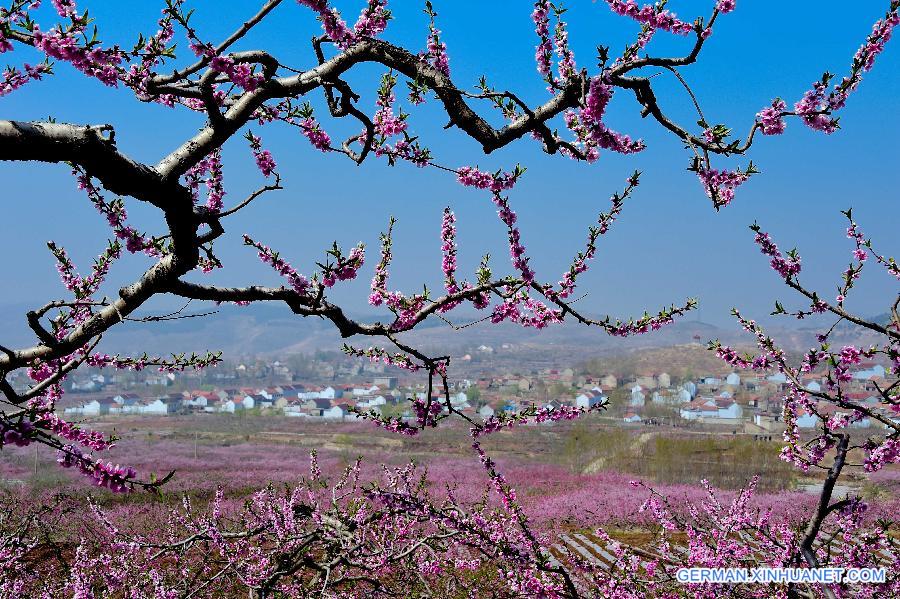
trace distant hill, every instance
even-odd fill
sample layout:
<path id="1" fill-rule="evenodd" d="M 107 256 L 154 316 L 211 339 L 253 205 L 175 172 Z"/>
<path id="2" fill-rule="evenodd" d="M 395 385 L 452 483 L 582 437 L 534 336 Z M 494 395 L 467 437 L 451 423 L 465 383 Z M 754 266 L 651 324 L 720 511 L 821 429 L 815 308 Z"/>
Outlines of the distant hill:
<path id="1" fill-rule="evenodd" d="M 725 375 L 733 370 L 707 348 L 706 344 L 688 344 L 654 348 L 644 348 L 586 363 L 585 365 L 592 374 L 613 373 L 620 377 L 628 375 L 657 375 L 663 372 L 678 378 L 692 378 L 702 375 Z M 753 350 L 748 346 L 739 346 L 739 350 Z"/>
<path id="2" fill-rule="evenodd" d="M 127 322 L 112 328 L 104 337 L 100 348 L 111 353 L 163 353 L 220 350 L 230 357 L 271 354 L 310 353 L 320 350 L 336 351 L 343 341 L 329 321 L 317 318 L 299 318 L 281 305 L 255 305 L 244 307 L 222 305 L 211 315 L 160 322 Z M 497 325 L 484 322 L 456 331 L 439 319 L 431 319 L 414 331 L 401 335 L 404 340 L 428 351 L 458 355 L 483 345 L 499 349 L 505 344 L 518 352 L 547 353 L 584 358 L 649 348 L 674 348 L 670 361 L 677 364 L 678 352 L 690 347 L 705 346 L 708 340 L 717 338 L 726 343 L 746 345 L 753 340 L 737 328 L 725 329 L 696 320 L 681 320 L 654 333 L 624 339 L 607 336 L 601 329 L 568 322 L 539 331 L 508 323 Z M 25 324 L 25 306 L 6 306 L 0 312 L 0 329 L 4 344 L 19 346 L 34 342 L 33 336 Z M 815 343 L 815 329 L 770 329 L 773 336 L 789 350 L 803 350 Z M 871 335 L 854 328 L 840 329 L 839 341 L 860 343 L 871 342 Z M 465 316 L 453 315 L 457 325 L 473 321 L 485 315 L 473 313 Z M 371 322 L 376 318 L 371 315 L 353 315 L 362 321 Z M 369 346 L 370 339 L 356 339 L 349 342 Z"/>

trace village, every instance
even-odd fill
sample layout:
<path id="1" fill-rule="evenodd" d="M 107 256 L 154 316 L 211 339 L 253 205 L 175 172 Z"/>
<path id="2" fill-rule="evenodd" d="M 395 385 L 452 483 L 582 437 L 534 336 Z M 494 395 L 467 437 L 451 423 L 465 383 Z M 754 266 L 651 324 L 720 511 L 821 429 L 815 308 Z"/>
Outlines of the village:
<path id="1" fill-rule="evenodd" d="M 366 414 L 413 419 L 409 398 L 426 398 L 424 382 L 398 370 L 395 376 L 379 363 L 352 367 L 340 360 L 322 359 L 300 374 L 278 360 L 241 363 L 202 380 L 183 373 L 148 373 L 144 376 L 92 373 L 72 386 L 74 402 L 61 408 L 66 418 L 126 415 L 169 415 L 208 414 L 241 415 L 263 414 L 316 421 L 354 420 Z M 473 419 L 485 420 L 502 413 L 513 414 L 534 408 L 551 411 L 566 406 L 597 410 L 602 416 L 628 426 L 670 426 L 678 428 L 708 428 L 759 435 L 778 434 L 784 430 L 781 401 L 789 386 L 784 374 L 746 371 L 677 377 L 664 372 L 642 372 L 620 377 L 613 373 L 593 376 L 572 368 L 543 368 L 524 373 L 462 377 L 450 384 L 449 399 L 453 409 Z M 828 417 L 847 417 L 855 429 L 883 425 L 879 418 L 897 421 L 897 414 L 877 409 L 879 388 L 890 385 L 883 365 L 864 361 L 853 373 L 845 399 L 870 407 L 871 416 L 843 412 L 832 404 L 817 405 L 817 412 Z M 819 392 L 826 384 L 823 373 L 805 373 L 801 382 L 809 392 Z M 818 417 L 800 407 L 796 424 L 801 430 L 818 427 Z M 444 403 L 446 397 L 433 395 L 433 401 Z M 77 401 L 81 390 L 86 400 Z"/>

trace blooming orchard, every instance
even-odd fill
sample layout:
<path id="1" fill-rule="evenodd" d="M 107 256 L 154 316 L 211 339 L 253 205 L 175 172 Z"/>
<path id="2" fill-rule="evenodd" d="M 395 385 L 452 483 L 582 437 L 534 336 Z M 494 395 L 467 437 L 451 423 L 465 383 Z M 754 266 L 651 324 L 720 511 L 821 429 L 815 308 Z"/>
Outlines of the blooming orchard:
<path id="1" fill-rule="evenodd" d="M 346 353 L 422 373 L 429 385 L 424 399 L 411 398 L 411 421 L 360 414 L 387 429 L 414 436 L 448 418 L 469 420 L 472 447 L 501 506 L 462 506 L 451 494 L 441 501 L 423 492 L 413 469 L 387 471 L 385 484 L 361 488 L 352 469 L 330 488 L 313 466 L 310 478 L 284 496 L 262 489 L 244 510 L 225 515 L 219 496 L 205 515 L 188 505 L 171 516 L 174 525 L 158 538 L 128 537 L 97 512 L 104 529 L 95 544 L 82 543 L 65 579 L 36 577 L 22 562 L 36 543 L 29 527 L 18 528 L 0 548 L 6 594 L 47 592 L 86 596 L 134 593 L 170 597 L 251 589 L 253 596 L 331 594 L 396 593 L 413 587 L 436 595 L 439 583 L 470 592 L 535 596 L 640 595 L 668 587 L 675 557 L 664 551 L 648 566 L 622 548 L 618 572 L 610 576 L 575 556 L 553 556 L 531 528 L 514 490 L 481 445 L 484 435 L 524 423 L 576 419 L 584 410 L 536 410 L 477 423 L 451 405 L 447 379 L 448 356 L 428 356 L 397 336 L 468 303 L 493 323 L 509 321 L 538 330 L 569 319 L 619 337 L 657 330 L 696 306 L 694 299 L 634 319 L 591 319 L 569 301 L 597 253 L 597 245 L 641 182 L 635 172 L 587 233 L 587 244 L 555 284 L 535 270 L 510 197 L 525 168 L 485 172 L 473 164 L 447 166 L 412 131 L 404 108 L 436 101 L 455 127 L 490 153 L 529 137 L 548 153 L 591 164 L 605 151 L 629 155 L 644 151 L 646 143 L 612 128 L 606 113 L 616 95 L 633 94 L 641 113 L 681 140 L 690 152 L 689 164 L 716 210 L 733 202 L 736 190 L 757 172 L 751 161 L 745 169 L 727 170 L 713 165 L 717 157 L 748 154 L 756 134 L 780 135 L 791 117 L 825 134 L 836 131 L 840 111 L 883 50 L 899 20 L 900 1 L 892 0 L 840 80 L 827 73 L 793 104 L 776 98 L 756 115 L 745 138 L 735 138 L 725 124 L 680 125 L 660 108 L 647 68 L 675 72 L 698 61 L 717 21 L 737 9 L 734 0 L 710 2 L 710 15 L 684 20 L 662 3 L 606 0 L 609 10 L 640 26 L 635 40 L 617 57 L 601 46 L 597 64 L 577 63 L 562 7 L 545 0 L 533 3 L 536 71 L 550 98 L 540 105 L 528 105 L 515 90 L 495 90 L 484 78 L 471 88 L 454 77 L 438 11 L 427 1 L 428 28 L 417 51 L 387 41 L 392 15 L 385 0 L 366 0 L 352 26 L 328 0 L 267 1 L 222 41 L 204 39 L 185 0 L 166 0 L 155 33 L 139 36 L 132 48 L 103 44 L 103 28 L 72 0 L 14 0 L 0 11 L 0 52 L 15 61 L 23 47 L 42 56 L 41 63 L 8 67 L 0 81 L 2 96 L 68 67 L 146 103 L 203 114 L 207 122 L 154 164 L 139 162 L 119 151 L 111 125 L 0 121 L 0 160 L 70 164 L 76 184 L 110 226 L 110 240 L 86 273 L 77 269 L 60 243 L 48 243 L 68 297 L 51 301 L 25 315 L 35 343 L 25 348 L 0 347 L 0 387 L 8 407 L 0 413 L 1 444 L 41 443 L 57 449 L 59 462 L 111 491 L 156 490 L 165 482 L 98 458 L 115 440 L 61 419 L 55 412 L 66 376 L 81 365 L 166 371 L 214 366 L 220 355 L 112 356 L 95 351 L 102 335 L 160 293 L 217 303 L 283 302 L 298 316 L 327 318 L 345 339 L 375 338 L 391 347 L 344 345 Z M 457 272 L 457 217 L 446 209 L 440 227 L 442 294 L 389 289 L 393 220 L 383 235 L 368 302 L 391 313 L 387 323 L 356 321 L 328 296 L 333 286 L 360 276 L 366 258 L 362 242 L 345 251 L 336 241 L 315 268 L 294 267 L 275 249 L 245 234 L 244 242 L 284 279 L 286 285 L 226 287 L 199 283 L 186 277 L 224 268 L 213 246 L 224 234 L 226 218 L 249 207 L 260 196 L 283 187 L 277 157 L 264 146 L 262 128 L 293 126 L 319 152 L 356 161 L 406 162 L 451 173 L 461 185 L 488 195 L 506 232 L 511 270 L 501 276 L 486 255 L 470 282 Z M 748 513 L 749 490 L 728 510 L 712 501 L 689 522 L 677 523 L 654 492 L 646 505 L 667 531 L 684 530 L 692 540 L 689 564 L 717 565 L 749 555 L 731 533 L 751 529 L 766 539 L 764 563 L 819 564 L 814 543 L 826 527 L 859 530 L 862 505 L 854 499 L 829 503 L 849 443 L 841 430 L 866 410 L 841 397 L 846 368 L 862 355 L 887 354 L 898 371 L 896 317 L 888 327 L 862 321 L 843 310 L 843 299 L 870 255 L 897 277 L 896 263 L 876 253 L 852 222 L 855 258 L 833 303 L 799 286 L 800 258 L 783 252 L 760 230 L 756 240 L 786 283 L 811 299 L 811 312 L 827 312 L 885 335 L 883 347 L 829 349 L 826 334 L 799 371 L 828 362 L 831 386 L 818 397 L 849 410 L 846 416 L 827 419 L 823 434 L 807 448 L 789 426 L 785 456 L 803 467 L 819 465 L 828 450 L 838 448 L 824 502 L 802 539 Z M 309 48 L 316 66 L 300 71 L 266 49 L 237 50 L 260 23 L 276 15 L 301 22 L 316 18 L 322 29 Z M 716 345 L 721 356 L 736 366 L 781 369 L 794 383 L 784 405 L 788 423 L 798 408 L 816 409 L 781 352 L 752 320 L 741 321 L 757 337 L 764 354 L 753 359 Z M 264 183 L 248 197 L 236 198 L 226 190 L 222 148 L 243 135 Z M 142 275 L 111 298 L 100 290 L 123 250 L 152 260 Z M 372 115 L 363 110 L 362 98 L 345 77 L 369 62 L 383 69 Z M 868 470 L 899 458 L 895 423 L 891 433 L 864 446 Z M 142 202 L 161 211 L 166 229 L 148 233 L 129 220 L 125 202 Z M 662 34 L 689 38 L 692 48 L 681 57 L 651 55 L 651 41 Z M 356 133 L 336 141 L 309 99 L 322 95 L 329 119 L 348 119 Z M 24 368 L 32 385 L 17 392 L 6 377 Z M 865 532 L 864 547 L 882 547 L 885 535 Z M 478 111 L 499 110 L 506 123 L 498 128 Z M 883 390 L 884 401 L 897 407 L 896 388 Z M 410 89 L 401 102 L 400 83 Z M 865 555 L 848 563 L 867 564 Z"/>

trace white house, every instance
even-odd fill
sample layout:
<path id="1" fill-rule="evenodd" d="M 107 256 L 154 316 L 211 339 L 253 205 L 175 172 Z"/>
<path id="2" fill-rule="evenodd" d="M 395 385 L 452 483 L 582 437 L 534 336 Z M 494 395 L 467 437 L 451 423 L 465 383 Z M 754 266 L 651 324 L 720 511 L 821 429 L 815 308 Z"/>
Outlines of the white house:
<path id="1" fill-rule="evenodd" d="M 252 395 L 246 395 L 239 401 L 242 405 L 243 409 L 251 409 L 263 407 L 263 403 L 267 401 L 262 395 L 258 394 L 254 394 Z M 272 403 L 271 401 L 268 401 L 268 406 L 271 407 Z"/>
<path id="2" fill-rule="evenodd" d="M 338 405 L 336 405 L 326 409 L 321 410 L 321 416 L 323 419 L 338 420 L 343 419 L 345 413 L 342 407 Z"/>
<path id="3" fill-rule="evenodd" d="M 377 393 L 380 389 L 377 385 L 372 385 L 368 387 L 354 387 L 352 390 L 352 394 L 355 396 L 360 396 L 373 395 Z"/>
<path id="4" fill-rule="evenodd" d="M 734 386 L 739 386 L 741 382 L 740 376 L 736 372 L 732 372 L 726 377 L 725 381 L 727 385 Z"/>
<path id="5" fill-rule="evenodd" d="M 208 399 L 206 396 L 198 394 L 184 401 L 183 405 L 187 407 L 201 408 L 205 410 L 208 405 Z"/>
<path id="6" fill-rule="evenodd" d="M 118 394 L 112 397 L 113 401 L 122 406 L 127 405 L 133 405 L 139 401 L 140 401 L 140 396 L 134 393 L 125 393 L 123 394 Z"/>
<path id="7" fill-rule="evenodd" d="M 699 398 L 683 407 L 679 410 L 681 417 L 686 420 L 696 420 L 702 418 L 716 418 L 719 412 L 715 406 L 715 401 L 711 398 Z"/>
<path id="8" fill-rule="evenodd" d="M 686 388 L 682 387 L 678 391 L 676 396 L 678 401 L 681 403 L 688 403 L 692 400 L 692 396 L 690 391 Z"/>
<path id="9" fill-rule="evenodd" d="M 382 395 L 378 395 L 373 397 L 361 397 L 357 400 L 356 405 L 361 408 L 370 408 L 378 406 L 386 405 L 387 399 Z"/>
<path id="10" fill-rule="evenodd" d="M 275 398 L 275 394 L 269 393 L 265 393 L 261 392 L 255 394 L 245 395 L 242 401 L 245 409 L 262 408 L 271 408 L 274 404 L 276 400 Z"/>
<path id="11" fill-rule="evenodd" d="M 716 401 L 717 413 L 717 418 L 730 419 L 738 419 L 742 417 L 743 411 L 740 405 L 729 399 L 720 400 Z"/>
<path id="12" fill-rule="evenodd" d="M 465 407 L 468 403 L 468 397 L 466 393 L 462 391 L 460 391 L 454 395 L 450 395 L 450 400 L 451 404 L 455 407 Z"/>
<path id="13" fill-rule="evenodd" d="M 112 407 L 117 405 L 112 398 L 106 397 L 108 398 L 95 399 L 81 407 L 81 415 L 88 416 L 94 416 L 98 415 L 109 414 Z"/>
<path id="14" fill-rule="evenodd" d="M 95 399 L 80 406 L 73 406 L 64 409 L 64 414 L 70 415 L 93 416 L 103 415 L 111 413 L 117 413 L 119 406 L 110 396 L 105 398 Z"/>
<path id="15" fill-rule="evenodd" d="M 680 413 L 681 417 L 687 420 L 694 420 L 702 418 L 737 419 L 742 417 L 743 411 L 740 405 L 730 399 L 700 398 L 681 408 Z"/>
<path id="16" fill-rule="evenodd" d="M 786 375 L 780 372 L 774 374 L 767 377 L 766 378 L 768 381 L 782 383 L 786 383 L 787 381 Z"/>
<path id="17" fill-rule="evenodd" d="M 594 391 L 589 394 L 582 393 L 575 398 L 574 402 L 577 407 L 585 409 L 592 408 L 597 405 L 607 402 L 607 397 L 601 393 Z"/>
<path id="18" fill-rule="evenodd" d="M 625 412 L 623 420 L 627 423 L 640 423 L 642 420 L 640 416 L 635 413 L 631 412 Z"/>
<path id="19" fill-rule="evenodd" d="M 335 399 L 337 396 L 337 391 L 332 387 L 330 386 L 323 389 L 315 388 L 311 388 L 307 391 L 299 392 L 297 395 L 298 398 L 307 400 L 314 399 Z"/>
<path id="20" fill-rule="evenodd" d="M 138 407 L 138 413 L 149 415 L 164 415 L 177 411 L 181 404 L 180 399 L 170 396 L 158 398 L 148 403 L 142 405 Z"/>
<path id="21" fill-rule="evenodd" d="M 236 410 L 240 410 L 244 407 L 242 401 L 235 401 L 234 399 L 230 399 L 222 402 L 221 406 L 220 411 L 230 413 L 235 413 Z"/>
<path id="22" fill-rule="evenodd" d="M 644 406 L 646 397 L 641 386 L 636 384 L 631 390 L 631 395 L 629 405 L 633 407 L 640 407 Z"/>
<path id="23" fill-rule="evenodd" d="M 493 408 L 489 405 L 485 405 L 478 410 L 478 414 L 485 420 L 494 416 L 495 412 Z"/>

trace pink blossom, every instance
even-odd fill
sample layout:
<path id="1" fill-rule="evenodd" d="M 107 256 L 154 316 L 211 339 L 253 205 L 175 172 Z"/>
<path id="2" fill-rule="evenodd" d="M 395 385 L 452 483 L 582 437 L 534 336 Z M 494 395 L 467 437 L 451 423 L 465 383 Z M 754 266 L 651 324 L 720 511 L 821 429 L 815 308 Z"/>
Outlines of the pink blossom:
<path id="1" fill-rule="evenodd" d="M 313 146 L 323 152 L 329 151 L 331 142 L 330 138 L 326 132 L 322 130 L 318 122 L 310 116 L 300 122 L 300 127 L 302 132 L 309 140 Z"/>
<path id="2" fill-rule="evenodd" d="M 761 132 L 766 135 L 778 135 L 783 133 L 786 127 L 783 115 L 787 107 L 782 99 L 776 98 L 769 107 L 766 107 L 757 114 L 757 122 L 759 123 Z"/>
<path id="3" fill-rule="evenodd" d="M 752 162 L 747 171 L 733 170 L 722 170 L 698 166 L 696 170 L 698 177 L 703 185 L 705 193 L 713 202 L 716 209 L 729 205 L 734 198 L 735 190 L 749 178 L 754 172 Z"/>
<path id="4" fill-rule="evenodd" d="M 612 11 L 621 16 L 627 16 L 640 23 L 645 24 L 654 29 L 661 29 L 677 35 L 686 35 L 694 31 L 691 23 L 679 20 L 673 12 L 663 9 L 656 5 L 639 6 L 634 0 L 606 0 Z"/>

